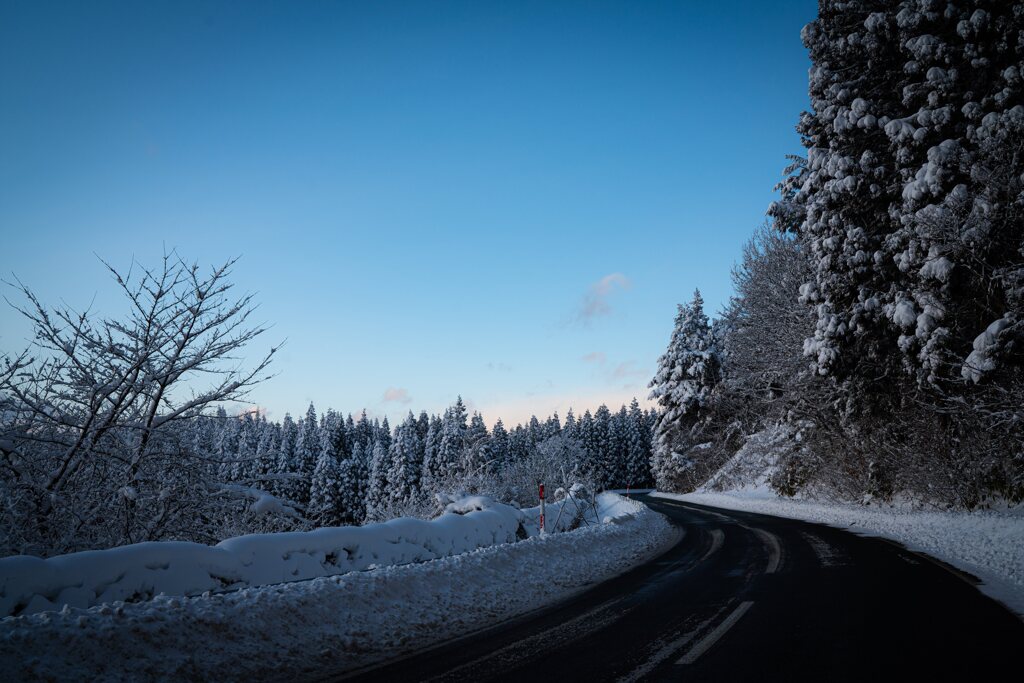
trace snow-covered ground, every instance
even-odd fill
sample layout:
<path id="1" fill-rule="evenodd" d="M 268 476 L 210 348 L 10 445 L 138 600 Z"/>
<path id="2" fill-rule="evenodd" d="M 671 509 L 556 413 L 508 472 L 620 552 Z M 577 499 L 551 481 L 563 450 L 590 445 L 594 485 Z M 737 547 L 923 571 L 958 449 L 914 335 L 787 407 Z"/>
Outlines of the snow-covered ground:
<path id="1" fill-rule="evenodd" d="M 764 484 L 760 484 L 723 492 L 701 491 L 689 494 L 656 493 L 651 495 L 723 508 L 761 513 L 825 524 L 865 535 L 879 536 L 898 541 L 913 550 L 925 552 L 983 580 L 980 589 L 1024 617 L 1024 507 L 999 511 L 990 510 L 969 512 L 924 511 L 901 506 L 859 505 L 781 498 Z"/>
<path id="2" fill-rule="evenodd" d="M 431 520 L 403 518 L 362 526 L 328 527 L 305 532 L 254 534 L 227 539 L 214 546 L 184 542 L 147 542 L 101 550 L 72 553 L 45 559 L 29 556 L 14 556 L 0 559 L 0 617 L 59 610 L 66 606 L 84 608 L 115 602 L 142 602 L 161 594 L 169 596 L 193 596 L 310 579 L 379 567 L 425 562 L 539 534 L 539 508 L 517 509 L 483 496 L 464 496 L 449 500 L 443 515 Z M 600 522 L 598 511 L 584 504 L 578 490 L 548 505 L 545 528 L 549 532 L 564 531 L 583 524 Z"/>
<path id="3" fill-rule="evenodd" d="M 158 596 L 152 600 L 130 603 L 116 602 L 85 608 L 66 606 L 59 611 L 46 611 L 0 619 L 0 668 L 8 680 L 147 680 L 177 678 L 212 680 L 309 679 L 370 664 L 481 629 L 564 598 L 596 582 L 608 579 L 655 555 L 677 539 L 679 533 L 660 515 L 615 494 L 600 494 L 594 521 L 576 530 L 493 545 L 428 561 L 359 571 L 301 581 L 191 597 Z M 558 507 L 548 509 L 548 527 L 558 516 Z"/>

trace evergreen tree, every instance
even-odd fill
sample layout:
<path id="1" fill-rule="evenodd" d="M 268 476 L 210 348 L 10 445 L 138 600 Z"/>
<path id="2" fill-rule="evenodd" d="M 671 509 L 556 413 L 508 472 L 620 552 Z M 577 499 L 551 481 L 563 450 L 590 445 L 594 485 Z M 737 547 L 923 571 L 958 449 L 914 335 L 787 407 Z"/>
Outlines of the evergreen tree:
<path id="1" fill-rule="evenodd" d="M 299 424 L 295 448 L 295 460 L 299 473 L 305 481 L 305 485 L 298 481 L 294 489 L 297 494 L 296 499 L 302 503 L 308 502 L 309 483 L 319 455 L 321 438 L 315 409 L 312 402 L 307 411 L 306 416 Z"/>
<path id="2" fill-rule="evenodd" d="M 578 436 L 577 440 L 582 448 L 584 455 L 584 460 L 581 464 L 582 468 L 596 478 L 600 477 L 599 457 L 600 459 L 601 446 L 594 427 L 594 417 L 587 409 L 577 423 L 576 431 Z"/>
<path id="3" fill-rule="evenodd" d="M 545 439 L 560 435 L 562 431 L 561 423 L 557 411 L 553 415 L 546 420 L 544 431 Z"/>
<path id="4" fill-rule="evenodd" d="M 797 124 L 809 156 L 788 169 L 793 175 L 782 185 L 783 197 L 770 211 L 780 228 L 797 232 L 815 263 L 815 275 L 800 288 L 800 299 L 816 311 L 816 329 L 804 346 L 817 372 L 852 381 L 844 389 L 847 401 L 881 415 L 899 405 L 893 381 L 872 381 L 879 376 L 897 377 L 901 366 L 922 381 L 946 382 L 945 391 L 963 391 L 961 377 L 976 383 L 1005 363 L 1018 367 L 1024 362 L 1020 346 L 1024 308 L 1024 222 L 1020 218 L 1020 198 L 1024 185 L 1023 43 L 1024 14 L 1018 1 L 986 0 L 963 2 L 820 0 L 818 18 L 804 28 L 802 36 L 813 63 L 809 86 L 811 108 Z"/>
<path id="5" fill-rule="evenodd" d="M 462 474 L 460 466 L 468 428 L 467 423 L 467 412 L 460 396 L 454 405 L 447 410 L 443 419 L 440 443 L 431 464 L 431 471 L 432 482 L 439 483 L 447 481 L 452 477 Z"/>
<path id="6" fill-rule="evenodd" d="M 424 440 L 424 450 L 421 480 L 421 488 L 432 491 L 435 485 L 443 480 L 443 475 L 438 458 L 443 430 L 443 424 L 439 416 L 433 415 L 430 420 L 426 436 Z"/>
<path id="7" fill-rule="evenodd" d="M 368 418 L 365 408 L 361 414 L 355 425 L 355 437 L 354 441 L 360 443 L 363 447 L 364 451 L 368 453 L 372 453 L 373 442 L 376 435 L 372 422 Z"/>
<path id="8" fill-rule="evenodd" d="M 270 423 L 264 418 L 261 423 L 260 435 L 256 450 L 257 476 L 264 476 L 276 472 L 280 435 L 280 426 L 276 423 Z M 262 487 L 267 487 L 267 483 L 263 483 Z"/>
<path id="9" fill-rule="evenodd" d="M 607 406 L 603 404 L 594 413 L 592 441 L 594 445 L 593 459 L 594 465 L 594 472 L 599 488 L 609 488 L 614 486 L 614 479 L 616 472 L 616 456 L 612 439 L 611 426 L 611 413 Z"/>
<path id="10" fill-rule="evenodd" d="M 307 513 L 308 517 L 317 521 L 320 526 L 335 526 L 343 523 L 344 511 L 342 507 L 343 497 L 341 489 L 342 475 L 337 449 L 338 441 L 337 433 L 343 431 L 343 426 L 337 418 L 328 413 L 324 418 L 320 432 L 321 442 L 315 466 L 311 477 Z"/>
<path id="11" fill-rule="evenodd" d="M 468 447 L 474 445 L 488 438 L 488 431 L 480 412 L 474 412 L 470 421 L 466 434 L 466 443 Z"/>
<path id="12" fill-rule="evenodd" d="M 625 483 L 632 488 L 642 488 L 651 485 L 650 465 L 651 449 L 651 435 L 649 426 L 636 398 L 630 404 L 625 433 Z"/>
<path id="13" fill-rule="evenodd" d="M 416 485 L 419 480 L 421 463 L 419 459 L 422 448 L 418 433 L 418 426 L 415 416 L 410 412 L 407 419 L 396 430 L 389 452 L 390 461 L 386 474 L 387 496 L 393 503 L 400 504 L 408 502 L 416 492 Z"/>
<path id="14" fill-rule="evenodd" d="M 430 419 L 426 411 L 421 411 L 417 423 L 417 433 L 422 443 L 425 443 L 430 423 Z"/>
<path id="15" fill-rule="evenodd" d="M 508 460 L 512 463 L 516 463 L 524 461 L 529 455 L 531 450 L 531 446 L 528 433 L 521 425 L 517 425 L 509 434 Z"/>
<path id="16" fill-rule="evenodd" d="M 703 310 L 703 300 L 698 289 L 690 305 L 679 305 L 671 340 L 665 354 L 660 357 L 656 373 L 650 384 L 651 391 L 650 398 L 657 401 L 662 409 L 655 431 L 654 457 L 659 462 L 651 464 L 656 473 L 662 470 L 663 465 L 672 465 L 674 451 L 685 448 L 688 430 L 696 423 L 700 409 L 708 403 L 712 390 L 720 379 L 720 365 L 715 348 L 708 319 Z"/>
<path id="17" fill-rule="evenodd" d="M 298 434 L 298 427 L 291 415 L 286 413 L 281 426 L 281 438 L 278 450 L 277 464 L 275 469 L 277 473 L 286 475 L 298 473 L 299 469 L 295 456 L 295 450 Z M 286 479 L 275 482 L 273 490 L 276 495 L 294 499 L 296 491 L 292 481 Z"/>
<path id="18" fill-rule="evenodd" d="M 499 470 L 506 466 L 509 460 L 509 435 L 500 417 L 495 423 L 488 447 L 489 458 L 494 462 L 496 468 Z"/>
<path id="19" fill-rule="evenodd" d="M 572 408 L 569 408 L 567 412 L 565 423 L 563 431 L 566 436 L 571 439 L 576 439 L 577 437 L 576 430 L 577 424 L 575 416 Z"/>
<path id="20" fill-rule="evenodd" d="M 361 524 L 366 518 L 370 471 L 365 449 L 362 444 L 356 442 L 352 449 L 351 456 L 340 462 L 338 476 L 340 501 L 339 506 L 343 513 L 344 521 L 355 524 Z"/>
<path id="21" fill-rule="evenodd" d="M 466 433 L 462 462 L 463 472 L 477 474 L 487 469 L 490 458 L 488 449 L 489 437 L 487 429 L 482 417 L 479 412 L 474 412 Z"/>
<path id="22" fill-rule="evenodd" d="M 609 426 L 609 449 L 612 454 L 611 461 L 611 474 L 609 488 L 624 488 L 628 482 L 628 458 L 629 416 L 626 408 L 623 404 L 618 412 L 612 414 Z"/>
<path id="23" fill-rule="evenodd" d="M 389 454 L 380 441 L 374 441 L 371 447 L 369 467 L 369 479 L 366 496 L 366 517 L 373 519 L 377 518 L 386 511 L 390 497 L 387 490 L 388 482 L 388 471 L 390 467 L 390 459 Z"/>
<path id="24" fill-rule="evenodd" d="M 541 442 L 545 440 L 545 432 L 538 419 L 535 415 L 532 415 L 529 421 L 527 429 L 529 442 L 531 449 Z"/>
<path id="25" fill-rule="evenodd" d="M 377 433 L 376 439 L 379 440 L 385 449 L 390 449 L 392 441 L 392 431 L 387 417 L 385 416 L 379 426 L 375 425 Z"/>

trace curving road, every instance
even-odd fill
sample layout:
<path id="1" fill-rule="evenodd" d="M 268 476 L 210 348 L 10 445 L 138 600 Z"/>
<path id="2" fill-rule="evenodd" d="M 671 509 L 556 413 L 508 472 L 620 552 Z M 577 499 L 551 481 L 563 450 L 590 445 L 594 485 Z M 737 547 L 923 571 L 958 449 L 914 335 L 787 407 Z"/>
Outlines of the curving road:
<path id="1" fill-rule="evenodd" d="M 401 660 L 350 675 L 346 680 L 401 681 L 626 681 L 649 680 L 731 681 L 983 679 L 1017 680 L 1024 643 L 1024 622 L 970 585 L 970 577 L 892 543 L 798 521 L 657 499 L 643 499 L 686 531 L 681 541 L 661 557 L 554 606 Z"/>

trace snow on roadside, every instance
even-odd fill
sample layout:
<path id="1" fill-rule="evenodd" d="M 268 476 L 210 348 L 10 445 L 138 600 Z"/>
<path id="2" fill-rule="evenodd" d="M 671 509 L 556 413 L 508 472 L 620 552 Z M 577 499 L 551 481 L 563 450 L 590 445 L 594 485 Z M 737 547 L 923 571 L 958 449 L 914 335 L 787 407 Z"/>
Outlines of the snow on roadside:
<path id="1" fill-rule="evenodd" d="M 925 552 L 981 579 L 983 592 L 1006 605 L 1019 615 L 1024 616 L 1024 507 L 1003 511 L 990 510 L 967 512 L 914 510 L 900 507 L 863 506 L 780 497 L 764 485 L 729 491 L 682 494 L 654 493 L 654 497 L 668 498 L 728 509 L 766 514 L 825 524 L 865 535 L 883 537 L 898 541 L 912 550 Z"/>
<path id="2" fill-rule="evenodd" d="M 0 619 L 0 667 L 11 680 L 88 680 L 131 681 L 165 679 L 240 680 L 313 679 L 380 661 L 478 630 L 567 597 L 598 581 L 606 580 L 652 557 L 678 538 L 678 531 L 657 513 L 614 494 L 600 494 L 597 514 L 609 523 L 588 525 L 575 531 L 530 538 L 520 542 L 496 545 L 431 561 L 197 597 L 158 597 L 149 602 L 108 604 L 87 609 L 66 607 L 62 610 Z"/>
<path id="3" fill-rule="evenodd" d="M 253 534 L 227 539 L 213 546 L 187 542 L 147 542 L 100 550 L 77 552 L 45 559 L 31 556 L 0 557 L 0 617 L 59 610 L 66 606 L 84 608 L 115 602 L 141 602 L 159 595 L 192 596 L 323 577 L 378 567 L 417 563 L 454 555 L 539 534 L 539 507 L 519 510 L 481 495 L 449 498 L 445 513 L 433 520 L 402 518 L 361 526 L 327 527 L 305 532 Z M 547 531 L 564 531 L 584 523 L 584 516 L 597 523 L 597 511 L 582 503 L 585 492 L 575 489 L 576 493 L 550 505 L 545 525 Z"/>

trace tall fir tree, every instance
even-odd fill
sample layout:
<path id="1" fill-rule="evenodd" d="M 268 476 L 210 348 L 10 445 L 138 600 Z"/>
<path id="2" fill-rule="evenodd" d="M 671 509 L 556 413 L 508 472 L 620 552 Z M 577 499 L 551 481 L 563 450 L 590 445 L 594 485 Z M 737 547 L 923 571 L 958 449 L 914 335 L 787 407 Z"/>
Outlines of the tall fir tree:
<path id="1" fill-rule="evenodd" d="M 462 459 L 467 429 L 467 412 L 460 395 L 455 403 L 447 410 L 442 421 L 441 439 L 436 454 L 432 461 L 430 474 L 434 483 L 438 484 L 449 480 L 462 474 Z"/>
<path id="2" fill-rule="evenodd" d="M 567 412 L 563 431 L 566 436 L 571 439 L 577 439 L 576 429 L 577 425 L 577 421 L 572 408 L 569 408 Z"/>
<path id="3" fill-rule="evenodd" d="M 344 519 L 341 465 L 337 448 L 338 442 L 337 433 L 344 428 L 338 419 L 329 413 L 323 419 L 323 427 L 320 432 L 321 443 L 310 482 L 307 516 L 317 521 L 320 526 L 335 526 L 341 524 Z"/>
<path id="4" fill-rule="evenodd" d="M 631 402 L 626 422 L 625 445 L 626 452 L 625 459 L 625 483 L 631 488 L 643 488 L 652 484 L 650 470 L 651 444 L 651 434 L 647 420 L 635 397 Z"/>
<path id="5" fill-rule="evenodd" d="M 422 446 L 418 433 L 418 426 L 415 416 L 410 412 L 407 419 L 395 429 L 395 435 L 389 450 L 389 465 L 386 473 L 387 495 L 393 504 L 405 504 L 415 496 L 420 475 Z"/>
<path id="6" fill-rule="evenodd" d="M 489 459 L 494 463 L 495 467 L 499 470 L 507 466 L 509 459 L 509 435 L 500 417 L 495 423 L 488 446 Z"/>
<path id="7" fill-rule="evenodd" d="M 367 502 L 370 474 L 370 470 L 366 451 L 361 443 L 356 442 L 352 448 L 351 455 L 340 463 L 338 472 L 340 505 L 343 515 L 343 522 L 354 524 L 360 524 L 365 521 L 367 512 Z"/>
<path id="8" fill-rule="evenodd" d="M 687 448 L 687 434 L 698 418 L 700 409 L 710 400 L 711 392 L 720 380 L 720 365 L 708 319 L 703 309 L 703 300 L 698 289 L 690 305 L 679 305 L 671 340 L 666 351 L 659 359 L 656 373 L 650 384 L 650 398 L 657 401 L 661 408 L 655 432 L 654 457 L 658 461 L 651 466 L 657 471 L 664 465 L 672 463 L 674 451 Z"/>
<path id="9" fill-rule="evenodd" d="M 387 490 L 388 482 L 387 477 L 390 466 L 389 452 L 379 440 L 373 442 L 370 451 L 370 457 L 368 471 L 368 483 L 366 495 L 366 514 L 368 518 L 375 519 L 380 517 L 389 507 L 390 497 Z"/>

